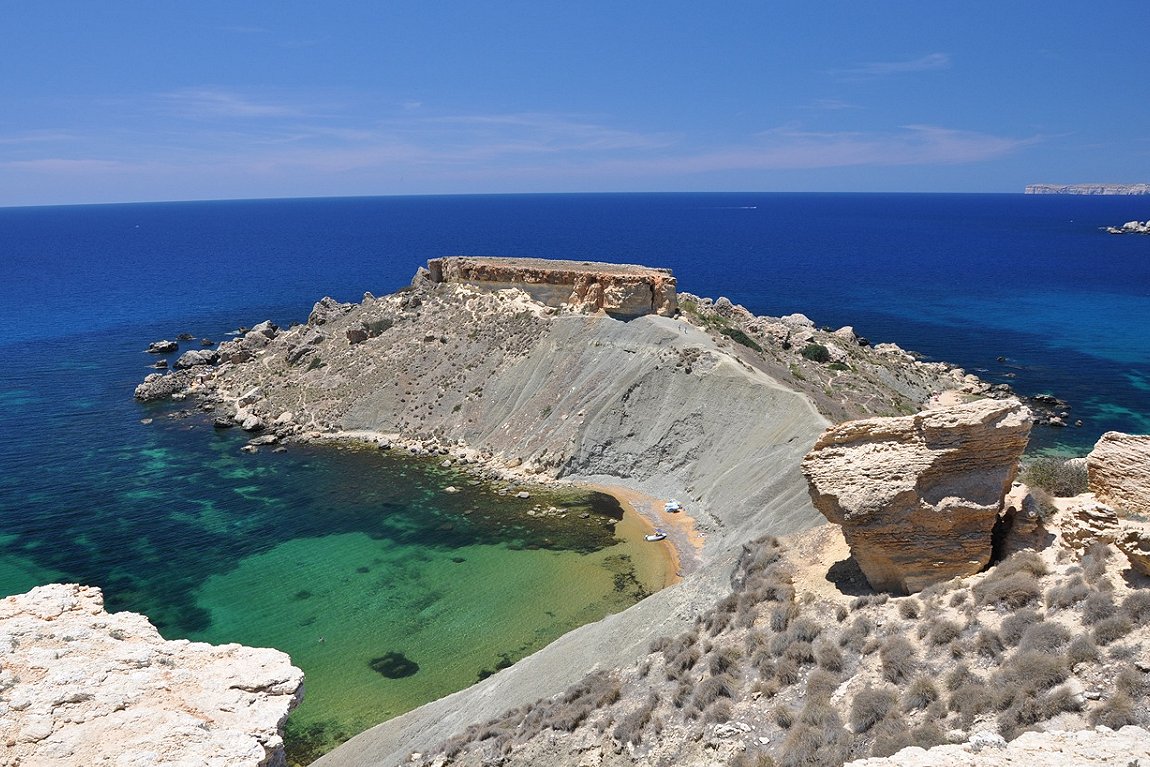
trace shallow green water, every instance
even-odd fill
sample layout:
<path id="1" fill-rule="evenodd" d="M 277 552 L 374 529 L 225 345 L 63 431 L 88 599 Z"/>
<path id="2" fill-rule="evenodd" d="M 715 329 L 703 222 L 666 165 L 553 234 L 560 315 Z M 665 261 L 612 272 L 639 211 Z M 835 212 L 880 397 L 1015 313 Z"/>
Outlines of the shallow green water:
<path id="1" fill-rule="evenodd" d="M 641 544 L 641 530 L 611 497 L 598 493 L 513 495 L 520 488 L 486 484 L 432 462 L 365 448 L 290 445 L 286 452 L 241 453 L 246 434 L 215 431 L 203 417 L 171 418 L 172 406 L 147 409 L 153 423 L 101 424 L 114 438 L 80 445 L 63 461 L 40 464 L 24 474 L 20 505 L 7 508 L 0 538 L 0 592 L 18 593 L 47 582 L 79 582 L 103 587 L 108 610 L 144 612 L 167 637 L 274 647 L 288 652 L 306 674 L 305 701 L 289 721 L 287 741 L 292 760 L 302 764 L 356 732 L 469 684 L 536 650 L 572 628 L 626 607 L 664 584 L 662 547 Z M 407 676 L 389 678 L 370 666 L 390 653 L 401 654 L 419 667 Z"/>

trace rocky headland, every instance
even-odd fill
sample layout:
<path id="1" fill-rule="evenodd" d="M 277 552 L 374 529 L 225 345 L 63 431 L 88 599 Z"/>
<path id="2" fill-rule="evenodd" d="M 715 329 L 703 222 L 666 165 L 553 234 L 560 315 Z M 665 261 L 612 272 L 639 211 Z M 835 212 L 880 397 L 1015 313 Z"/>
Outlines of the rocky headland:
<path id="1" fill-rule="evenodd" d="M 1026 185 L 1025 194 L 1063 194 L 1086 195 L 1141 195 L 1150 194 L 1150 184 L 1112 184 L 1097 183 L 1093 184 L 1036 184 Z"/>
<path id="2" fill-rule="evenodd" d="M 410 288 L 350 305 L 323 298 L 304 324 L 282 329 L 267 322 L 218 347 L 216 358 L 148 377 L 135 393 L 140 399 L 192 397 L 224 427 L 250 432 L 248 451 L 295 440 L 348 439 L 450 461 L 482 474 L 538 482 L 588 482 L 629 488 L 653 499 L 683 497 L 701 539 L 677 538 L 685 578 L 616 616 L 582 627 L 485 681 L 364 732 L 320 760 L 318 765 L 489 764 L 828 764 L 917 745 L 964 742 L 988 727 L 1011 739 L 1031 727 L 1145 724 L 1130 708 L 1146 701 L 1137 628 L 1149 618 L 1139 573 L 1123 574 L 1125 559 L 1106 547 L 1113 522 L 1097 500 L 1079 499 L 1082 515 L 1058 498 L 1058 524 L 1014 477 L 1030 419 L 1006 385 L 992 386 L 949 364 L 925 362 L 892 344 L 872 344 L 849 328 L 821 329 L 804 316 L 760 317 L 730 302 L 678 292 L 669 273 L 635 267 L 544 262 L 450 259 L 420 271 Z M 1064 659 L 1036 672 L 1031 649 Z M 844 525 L 818 526 L 820 508 Z M 892 556 L 886 537 L 910 551 Z M 875 419 L 828 429 L 835 422 Z"/>
<path id="3" fill-rule="evenodd" d="M 24 767 L 77 765 L 215 765 L 219 767 L 275 767 L 285 762 L 280 728 L 302 695 L 303 674 L 278 650 L 164 640 L 143 615 L 105 612 L 100 589 L 75 585 L 48 585 L 0 601 L 0 764 Z"/>

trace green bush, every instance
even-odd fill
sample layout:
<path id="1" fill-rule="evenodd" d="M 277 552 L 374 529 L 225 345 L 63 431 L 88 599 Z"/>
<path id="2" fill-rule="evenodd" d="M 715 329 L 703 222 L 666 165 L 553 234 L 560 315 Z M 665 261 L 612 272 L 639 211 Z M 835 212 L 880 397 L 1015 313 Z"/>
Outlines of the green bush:
<path id="1" fill-rule="evenodd" d="M 738 343 L 759 352 L 762 352 L 762 347 L 742 331 L 736 328 L 721 328 L 720 332 Z"/>
<path id="2" fill-rule="evenodd" d="M 827 363 L 831 359 L 829 350 L 826 346 L 816 343 L 809 343 L 800 350 L 800 355 L 809 360 L 819 363 Z"/>
<path id="3" fill-rule="evenodd" d="M 1024 465 L 1021 480 L 1031 488 L 1038 488 L 1058 497 L 1070 497 L 1086 492 L 1088 488 L 1086 467 L 1083 461 L 1069 461 L 1051 456 L 1041 456 Z"/>

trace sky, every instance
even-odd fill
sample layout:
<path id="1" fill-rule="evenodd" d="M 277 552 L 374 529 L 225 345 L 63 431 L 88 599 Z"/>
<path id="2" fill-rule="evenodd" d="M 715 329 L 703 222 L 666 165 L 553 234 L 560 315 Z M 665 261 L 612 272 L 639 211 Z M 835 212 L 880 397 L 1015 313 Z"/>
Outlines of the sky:
<path id="1" fill-rule="evenodd" d="M 665 191 L 1021 192 L 1027 183 L 1150 182 L 1150 58 L 1144 0 L 997 0 L 824 0 L 505 1 L 377 0 L 242 2 L 151 0 L 0 0 L 0 206 L 199 199 L 486 193 Z"/>

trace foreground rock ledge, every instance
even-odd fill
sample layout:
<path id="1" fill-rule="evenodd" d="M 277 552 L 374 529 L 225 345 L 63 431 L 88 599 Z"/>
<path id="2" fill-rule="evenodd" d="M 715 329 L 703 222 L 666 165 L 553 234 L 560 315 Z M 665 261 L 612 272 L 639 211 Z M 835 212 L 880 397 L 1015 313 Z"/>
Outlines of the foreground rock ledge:
<path id="1" fill-rule="evenodd" d="M 279 766 L 285 763 L 280 728 L 302 695 L 303 674 L 280 650 L 247 648 L 236 644 L 217 646 L 183 640 L 165 641 L 142 614 L 104 612 L 102 591 L 93 587 L 53 584 L 0 600 L 0 764 L 25 767 L 108 764 L 145 765 Z"/>
<path id="2" fill-rule="evenodd" d="M 841 525 L 852 554 L 874 589 L 912 594 L 934 583 L 977 573 L 989 562 L 992 546 L 991 533 L 1018 468 L 1018 461 L 1027 444 L 1031 424 L 1028 410 L 1016 400 L 983 400 L 924 412 L 911 416 L 851 421 L 826 430 L 802 462 L 814 505 L 830 521 Z"/>

